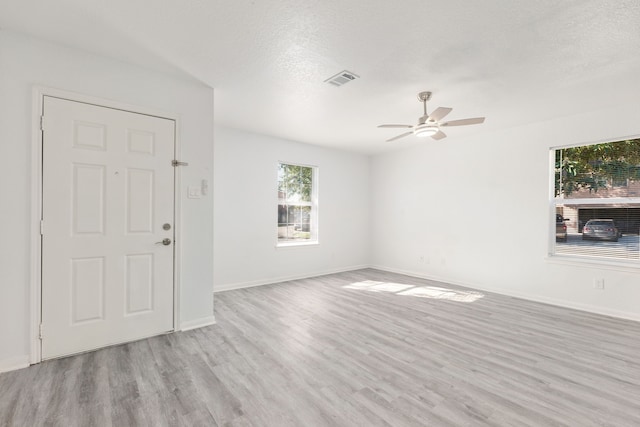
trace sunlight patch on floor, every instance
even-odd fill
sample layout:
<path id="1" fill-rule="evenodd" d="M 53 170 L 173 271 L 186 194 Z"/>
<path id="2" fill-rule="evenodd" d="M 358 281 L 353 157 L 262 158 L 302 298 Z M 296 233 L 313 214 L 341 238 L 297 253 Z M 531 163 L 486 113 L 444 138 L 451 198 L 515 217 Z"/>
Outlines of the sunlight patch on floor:
<path id="1" fill-rule="evenodd" d="M 342 286 L 346 289 L 362 290 L 372 292 L 388 292 L 403 296 L 410 296 L 433 299 L 441 299 L 459 302 L 473 302 L 485 296 L 480 292 L 457 290 L 432 286 L 419 286 L 396 283 L 367 280 L 368 281 L 357 282 Z"/>
<path id="2" fill-rule="evenodd" d="M 358 282 L 343 286 L 343 288 L 350 289 L 354 289 L 365 290 L 373 292 L 394 292 L 394 293 L 406 290 L 415 287 L 412 285 L 407 285 L 395 283 L 368 280 L 366 281 Z"/>

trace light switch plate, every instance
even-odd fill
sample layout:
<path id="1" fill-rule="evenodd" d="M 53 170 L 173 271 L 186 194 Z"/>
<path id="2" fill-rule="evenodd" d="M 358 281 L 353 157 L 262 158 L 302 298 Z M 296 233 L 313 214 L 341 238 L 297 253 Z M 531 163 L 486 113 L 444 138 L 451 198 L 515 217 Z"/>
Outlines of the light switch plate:
<path id="1" fill-rule="evenodd" d="M 191 199 L 200 199 L 202 196 L 201 186 L 188 186 L 187 197 Z"/>

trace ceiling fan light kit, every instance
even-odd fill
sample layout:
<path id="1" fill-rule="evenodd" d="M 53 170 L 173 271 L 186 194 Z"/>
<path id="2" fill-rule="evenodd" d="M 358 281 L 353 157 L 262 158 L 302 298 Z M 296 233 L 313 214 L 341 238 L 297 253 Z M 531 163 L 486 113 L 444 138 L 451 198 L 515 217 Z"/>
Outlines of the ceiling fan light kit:
<path id="1" fill-rule="evenodd" d="M 434 135 L 435 134 L 439 131 L 439 129 L 436 125 L 430 124 L 424 124 L 422 125 L 416 126 L 413 131 L 413 132 L 416 137 L 420 137 L 422 138 Z"/>
<path id="2" fill-rule="evenodd" d="M 482 117 L 456 120 L 447 122 L 439 122 L 453 110 L 447 107 L 439 107 L 430 114 L 427 113 L 427 108 L 426 103 L 432 97 L 432 92 L 428 91 L 424 91 L 417 94 L 419 101 L 423 103 L 423 116 L 419 117 L 417 125 L 395 124 L 386 124 L 377 126 L 380 128 L 406 128 L 412 130 L 396 136 L 387 140 L 387 142 L 391 142 L 409 135 L 413 134 L 417 137 L 427 137 L 431 136 L 433 139 L 438 140 L 445 138 L 446 134 L 439 129 L 444 126 L 460 126 L 476 124 L 482 124 L 486 118 Z"/>

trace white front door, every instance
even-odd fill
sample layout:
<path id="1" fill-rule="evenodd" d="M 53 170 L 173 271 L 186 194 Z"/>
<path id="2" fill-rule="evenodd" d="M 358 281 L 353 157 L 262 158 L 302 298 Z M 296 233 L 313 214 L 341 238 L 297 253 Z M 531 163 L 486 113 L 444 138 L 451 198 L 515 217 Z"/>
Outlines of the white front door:
<path id="1" fill-rule="evenodd" d="M 147 337 L 173 330 L 174 206 L 174 169 L 170 163 L 174 158 L 175 122 L 171 120 L 46 96 L 43 105 L 43 227 L 42 250 L 42 359 L 53 358 Z"/>

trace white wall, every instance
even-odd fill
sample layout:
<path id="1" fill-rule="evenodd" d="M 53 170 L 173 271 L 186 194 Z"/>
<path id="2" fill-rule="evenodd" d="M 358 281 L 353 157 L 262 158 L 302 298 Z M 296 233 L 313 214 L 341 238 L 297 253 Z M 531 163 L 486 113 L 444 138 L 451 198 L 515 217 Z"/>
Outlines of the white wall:
<path id="1" fill-rule="evenodd" d="M 216 127 L 214 158 L 214 220 L 215 226 L 214 251 L 214 285 L 215 291 L 352 269 L 368 265 L 370 244 L 369 209 L 369 160 L 367 156 L 323 148 L 230 129 Z M 276 248 L 277 232 L 277 161 L 313 165 L 319 167 L 319 245 L 299 247 Z"/>
<path id="2" fill-rule="evenodd" d="M 182 157 L 190 165 L 182 170 L 183 195 L 187 185 L 199 184 L 202 179 L 212 180 L 213 130 L 213 89 L 187 78 L 170 77 L 121 62 L 115 61 L 7 31 L 0 31 L 0 192 L 0 357 L 0 371 L 27 363 L 29 351 L 30 218 L 32 87 L 38 85 L 74 92 L 167 112 L 179 115 L 179 138 L 182 142 Z M 212 320 L 213 246 L 212 218 L 213 208 L 211 195 L 197 201 L 183 197 L 182 224 L 183 228 L 180 308 L 182 325 L 192 326 Z"/>
<path id="3" fill-rule="evenodd" d="M 611 140 L 640 134 L 640 111 L 630 98 L 615 108 L 584 115 L 568 117 L 477 137 L 456 140 L 454 130 L 447 132 L 453 136 L 438 142 L 428 139 L 417 148 L 374 157 L 372 161 L 373 265 L 385 269 L 581 309 L 640 320 L 640 268 L 636 272 L 595 266 L 556 264 L 547 259 L 550 229 L 549 185 L 549 148 L 553 146 Z M 593 289 L 593 278 L 605 278 L 605 291 Z"/>

